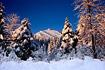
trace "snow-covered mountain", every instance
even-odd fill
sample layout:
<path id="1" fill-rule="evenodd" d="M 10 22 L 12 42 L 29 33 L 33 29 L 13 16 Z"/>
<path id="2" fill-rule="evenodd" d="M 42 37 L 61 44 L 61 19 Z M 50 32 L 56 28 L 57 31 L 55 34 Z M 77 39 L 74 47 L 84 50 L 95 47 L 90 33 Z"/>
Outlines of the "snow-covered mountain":
<path id="1" fill-rule="evenodd" d="M 44 39 L 48 39 L 53 37 L 58 39 L 61 38 L 61 33 L 60 33 L 57 31 L 48 29 L 48 30 L 41 31 L 35 34 L 34 36 L 36 39 L 40 39 L 44 37 L 46 38 Z"/>

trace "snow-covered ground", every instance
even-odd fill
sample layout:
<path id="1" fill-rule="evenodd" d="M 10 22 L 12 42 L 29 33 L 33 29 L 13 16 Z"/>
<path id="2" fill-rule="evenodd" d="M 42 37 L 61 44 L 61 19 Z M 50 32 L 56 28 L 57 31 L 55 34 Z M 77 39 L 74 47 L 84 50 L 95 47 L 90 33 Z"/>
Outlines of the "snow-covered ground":
<path id="1" fill-rule="evenodd" d="M 62 60 L 55 62 L 56 61 L 52 61 L 49 63 L 41 61 L 37 62 L 30 61 L 28 60 L 29 61 L 24 61 L 20 63 L 18 63 L 14 61 L 4 62 L 1 64 L 0 65 L 0 70 L 105 70 L 105 62 L 103 61 L 102 61 L 95 59 L 90 58 L 92 57 L 85 57 L 85 60 L 76 59 L 76 58 L 72 60 Z"/>

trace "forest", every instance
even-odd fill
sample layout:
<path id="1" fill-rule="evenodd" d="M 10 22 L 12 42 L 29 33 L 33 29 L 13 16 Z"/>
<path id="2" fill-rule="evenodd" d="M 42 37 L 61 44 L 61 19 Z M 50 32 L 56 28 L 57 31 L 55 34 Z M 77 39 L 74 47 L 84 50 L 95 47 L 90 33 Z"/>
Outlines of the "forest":
<path id="1" fill-rule="evenodd" d="M 30 23 L 28 18 L 23 18 L 23 20 L 21 20 L 21 24 L 17 24 L 20 20 L 20 16 L 14 13 L 10 14 L 7 14 L 8 12 L 5 13 L 4 7 L 2 1 L 0 4 L 0 62 L 2 62 L 4 60 L 8 61 L 9 60 L 13 60 L 17 61 L 22 60 L 26 61 L 27 59 L 31 57 L 33 61 L 44 61 L 49 62 L 53 60 L 58 61 L 62 59 L 70 59 L 77 58 L 84 59 L 85 56 L 89 56 L 93 58 L 102 60 L 103 62 L 105 59 L 105 7 L 104 2 L 103 2 L 99 0 L 75 0 L 73 4 L 75 6 L 74 11 L 76 10 L 79 12 L 77 13 L 76 14 L 78 18 L 79 18 L 76 31 L 73 31 L 72 26 L 72 25 L 68 19 L 69 18 L 65 17 L 65 23 L 64 28 L 62 28 L 61 38 L 51 37 L 47 39 L 44 36 L 40 38 L 36 37 L 32 32 L 30 27 L 31 23 Z"/>

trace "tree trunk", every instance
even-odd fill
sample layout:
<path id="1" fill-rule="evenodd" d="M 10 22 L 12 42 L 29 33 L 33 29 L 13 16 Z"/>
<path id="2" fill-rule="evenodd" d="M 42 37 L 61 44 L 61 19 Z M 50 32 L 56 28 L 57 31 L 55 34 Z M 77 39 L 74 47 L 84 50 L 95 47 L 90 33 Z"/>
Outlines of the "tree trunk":
<path id="1" fill-rule="evenodd" d="M 95 47 L 95 41 L 94 37 L 95 39 L 94 33 L 91 32 L 92 40 L 92 46 L 93 54 L 94 58 L 97 58 L 97 56 L 95 52 L 96 52 Z M 89 21 L 89 29 L 94 29 L 92 28 L 93 24 L 92 26 L 92 20 L 91 15 L 92 17 L 91 11 L 92 13 L 91 8 L 91 7 L 92 6 L 88 5 L 89 13 L 90 20 Z M 88 0 L 88 4 L 90 1 Z"/>
<path id="2" fill-rule="evenodd" d="M 94 58 L 97 58 L 96 50 L 95 45 L 95 38 L 93 34 L 92 35 L 92 46 L 93 54 Z"/>

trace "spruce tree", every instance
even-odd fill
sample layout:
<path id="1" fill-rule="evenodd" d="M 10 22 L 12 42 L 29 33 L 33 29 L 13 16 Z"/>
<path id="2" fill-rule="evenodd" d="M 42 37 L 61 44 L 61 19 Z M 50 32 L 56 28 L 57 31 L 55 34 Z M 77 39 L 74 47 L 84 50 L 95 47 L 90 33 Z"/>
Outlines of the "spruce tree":
<path id="1" fill-rule="evenodd" d="M 67 52 L 71 51 L 69 50 L 72 49 L 72 46 L 74 42 L 73 39 L 74 35 L 74 31 L 69 27 L 72 27 L 71 23 L 68 22 L 68 18 L 66 16 L 65 22 L 64 29 L 63 27 L 62 34 L 62 41 L 61 45 L 60 50 L 63 49 L 65 49 L 66 53 Z"/>
<path id="2" fill-rule="evenodd" d="M 29 21 L 25 19 L 21 21 L 21 25 L 22 24 L 19 28 L 14 31 L 13 32 L 12 39 L 13 37 L 13 43 L 11 45 L 13 49 L 14 47 L 16 55 L 22 59 L 23 60 L 25 60 L 30 57 L 32 52 L 36 50 L 37 46 L 35 42 L 34 43 L 34 39 L 30 28 L 29 25 L 32 25 L 28 22 Z"/>
<path id="3" fill-rule="evenodd" d="M 7 46 L 8 46 L 7 41 L 8 36 L 8 32 L 6 32 L 6 23 L 5 22 L 6 18 L 2 16 L 7 14 L 3 12 L 4 7 L 5 8 L 2 4 L 1 2 L 0 7 L 0 48 L 4 50 L 6 50 Z"/>

